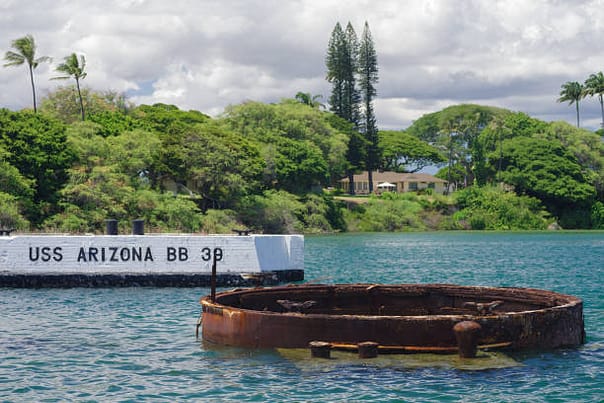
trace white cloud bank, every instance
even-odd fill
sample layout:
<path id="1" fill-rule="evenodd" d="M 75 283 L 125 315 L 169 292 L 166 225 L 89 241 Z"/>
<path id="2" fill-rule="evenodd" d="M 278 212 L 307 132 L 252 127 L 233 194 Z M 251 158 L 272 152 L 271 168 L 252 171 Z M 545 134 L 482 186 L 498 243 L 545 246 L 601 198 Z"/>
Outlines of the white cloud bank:
<path id="1" fill-rule="evenodd" d="M 604 1 L 488 0 L 379 0 L 172 0 L 122 0 L 38 1 L 0 0 L 0 52 L 9 50 L 11 41 L 28 33 L 33 35 L 38 45 L 38 54 L 54 57 L 53 65 L 42 65 L 35 71 L 40 96 L 61 84 L 50 80 L 63 57 L 75 51 L 86 55 L 88 76 L 83 84 L 99 90 L 109 89 L 128 92 L 135 103 L 172 103 L 184 109 L 194 109 L 216 116 L 228 105 L 250 100 L 275 102 L 303 91 L 328 97 L 330 88 L 325 79 L 325 51 L 330 34 L 336 22 L 352 22 L 359 34 L 365 20 L 369 21 L 378 54 L 380 78 L 376 108 L 379 126 L 383 128 L 404 128 L 420 116 L 453 104 L 473 102 L 519 110 L 541 119 L 575 121 L 574 107 L 556 103 L 561 84 L 567 81 L 583 81 L 589 74 L 604 70 Z M 32 105 L 26 67 L 0 69 L 0 107 L 18 109 Z M 583 126 L 594 129 L 599 127 L 600 113 L 596 98 L 581 101 Z"/>

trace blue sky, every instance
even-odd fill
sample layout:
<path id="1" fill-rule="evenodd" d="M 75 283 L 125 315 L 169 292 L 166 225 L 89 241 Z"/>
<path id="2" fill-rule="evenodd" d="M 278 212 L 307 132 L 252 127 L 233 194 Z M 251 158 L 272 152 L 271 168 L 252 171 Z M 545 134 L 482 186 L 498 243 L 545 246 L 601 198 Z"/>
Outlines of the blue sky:
<path id="1" fill-rule="evenodd" d="M 164 102 L 218 116 L 226 106 L 246 101 L 277 102 L 301 91 L 328 97 L 330 88 L 325 79 L 324 53 L 334 24 L 351 22 L 360 35 L 365 20 L 369 22 L 378 55 L 380 83 L 375 107 L 379 126 L 384 129 L 404 129 L 422 115 L 459 103 L 480 103 L 525 112 L 538 119 L 575 121 L 574 106 L 556 103 L 562 83 L 569 81 L 583 82 L 591 73 L 604 70 L 604 1 L 488 0 L 347 0 L 174 0 L 169 2 L 158 0 L 82 0 L 78 1 L 54 0 L 0 0 L 0 52 L 10 50 L 10 41 L 29 33 L 35 36 L 39 54 L 53 57 L 53 63 L 41 65 L 35 72 L 40 97 L 66 82 L 49 80 L 56 75 L 54 69 L 68 53 L 76 52 L 86 55 L 88 76 L 83 83 L 96 90 L 114 90 L 127 93 L 135 103 Z M 32 106 L 26 67 L 0 69 L 0 107 L 19 109 Z M 588 98 L 581 102 L 582 127 L 597 129 L 601 118 L 598 101 Z"/>

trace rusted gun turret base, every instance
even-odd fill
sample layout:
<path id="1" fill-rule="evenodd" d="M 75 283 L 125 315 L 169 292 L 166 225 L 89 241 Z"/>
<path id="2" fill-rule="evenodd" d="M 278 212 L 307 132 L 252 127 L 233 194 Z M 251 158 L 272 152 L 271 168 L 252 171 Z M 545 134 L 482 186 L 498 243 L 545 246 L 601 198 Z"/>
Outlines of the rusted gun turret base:
<path id="1" fill-rule="evenodd" d="M 458 352 L 458 344 L 453 329 L 456 324 L 466 321 L 476 322 L 481 328 L 476 345 L 506 346 L 511 349 L 547 349 L 581 345 L 584 341 L 582 301 L 576 297 L 543 290 L 519 288 L 474 287 L 439 284 L 403 284 L 395 285 L 345 284 L 341 285 L 304 285 L 231 291 L 217 294 L 215 304 L 206 297 L 201 299 L 203 324 L 202 331 L 203 339 L 209 342 L 226 345 L 255 348 L 307 348 L 311 341 L 320 340 L 334 344 L 357 344 L 369 340 L 384 346 L 399 346 L 406 350 L 429 349 Z"/>

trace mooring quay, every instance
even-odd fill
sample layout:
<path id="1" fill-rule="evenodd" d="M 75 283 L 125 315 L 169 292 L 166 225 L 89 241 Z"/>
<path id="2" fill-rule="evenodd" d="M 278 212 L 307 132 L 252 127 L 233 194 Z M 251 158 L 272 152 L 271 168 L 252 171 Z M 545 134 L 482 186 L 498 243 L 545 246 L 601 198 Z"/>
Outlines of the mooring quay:
<path id="1" fill-rule="evenodd" d="M 216 286 L 246 286 L 267 285 L 304 280 L 304 238 L 300 235 L 257 235 L 244 232 L 239 235 L 160 234 L 146 235 L 140 231 L 131 235 L 76 235 L 56 234 L 32 235 L 24 234 L 0 236 L 0 287 L 84 287 L 107 286 L 171 286 L 190 287 L 211 285 L 212 269 L 216 270 Z"/>

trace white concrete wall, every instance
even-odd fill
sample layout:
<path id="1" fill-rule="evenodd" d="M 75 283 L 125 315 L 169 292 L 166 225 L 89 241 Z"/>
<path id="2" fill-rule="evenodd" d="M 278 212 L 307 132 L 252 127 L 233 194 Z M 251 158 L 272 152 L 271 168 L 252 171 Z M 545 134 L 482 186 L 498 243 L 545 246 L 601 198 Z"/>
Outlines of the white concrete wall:
<path id="1" fill-rule="evenodd" d="M 219 258 L 216 270 L 220 273 L 243 273 L 280 270 L 304 270 L 304 238 L 300 235 L 202 236 L 194 235 L 124 235 L 112 236 L 22 235 L 18 236 L 0 237 L 0 272 L 9 273 L 205 273 L 211 272 L 212 262 L 215 252 Z"/>

